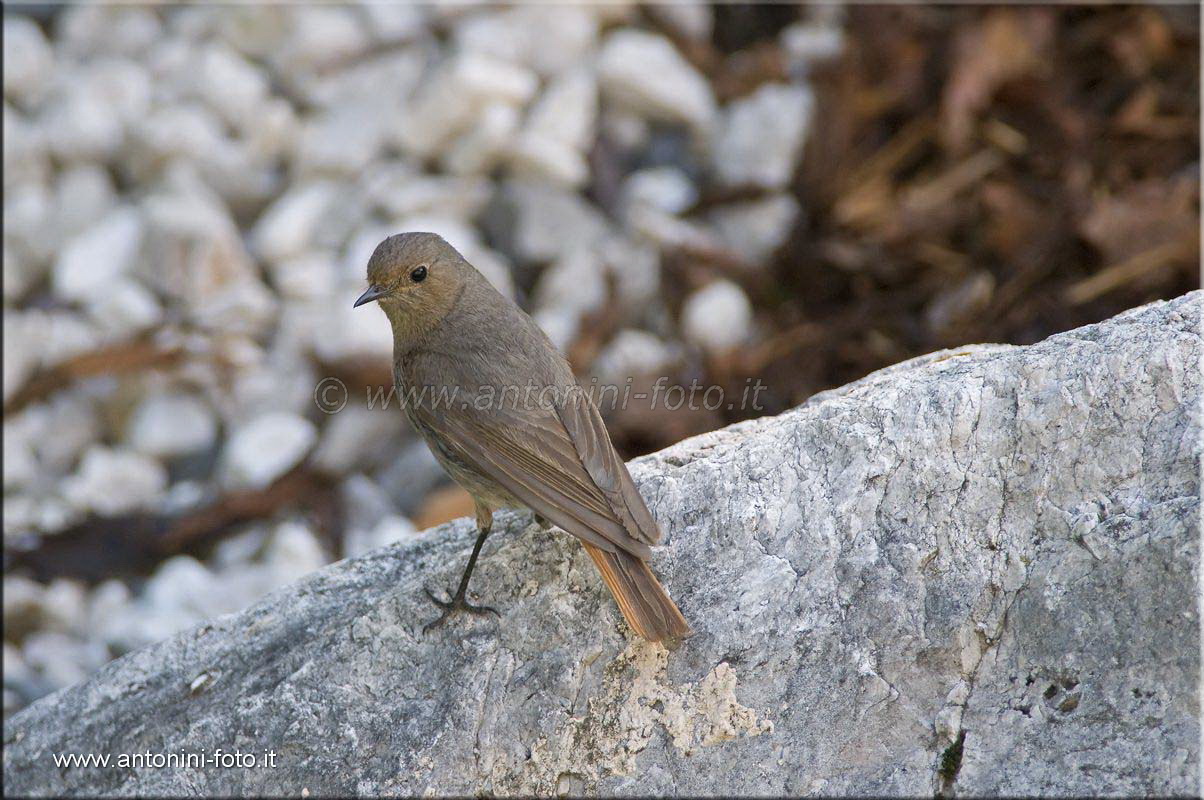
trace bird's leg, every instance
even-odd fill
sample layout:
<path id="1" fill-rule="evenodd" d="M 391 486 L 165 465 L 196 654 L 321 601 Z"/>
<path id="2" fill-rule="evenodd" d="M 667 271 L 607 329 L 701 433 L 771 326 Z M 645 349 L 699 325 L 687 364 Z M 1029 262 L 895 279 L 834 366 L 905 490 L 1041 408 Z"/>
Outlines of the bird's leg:
<path id="1" fill-rule="evenodd" d="M 450 601 L 443 601 L 434 596 L 432 592 L 424 587 L 424 591 L 433 603 L 444 610 L 440 617 L 424 627 L 424 632 L 428 632 L 444 623 L 452 617 L 460 613 L 469 613 L 479 615 L 490 613 L 500 616 L 496 609 L 485 606 L 477 606 L 466 601 L 466 592 L 470 578 L 484 543 L 491 531 L 492 523 L 492 511 L 477 504 L 477 518 L 479 533 L 471 554 L 456 591 Z"/>

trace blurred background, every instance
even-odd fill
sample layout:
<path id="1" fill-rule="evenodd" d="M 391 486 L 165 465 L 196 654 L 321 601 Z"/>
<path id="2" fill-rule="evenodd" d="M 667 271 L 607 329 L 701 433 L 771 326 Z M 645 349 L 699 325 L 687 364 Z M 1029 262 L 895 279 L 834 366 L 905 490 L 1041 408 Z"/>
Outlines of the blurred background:
<path id="1" fill-rule="evenodd" d="M 1199 285 L 1199 17 L 1197 8 L 723 6 L 614 3 L 603 6 L 5 6 L 3 38 L 4 146 L 3 339 L 4 714 L 84 677 L 110 659 L 249 602 L 329 562 L 398 540 L 471 510 L 397 412 L 365 409 L 365 387 L 390 384 L 390 329 L 376 308 L 352 310 L 372 248 L 389 233 L 438 231 L 536 318 L 585 379 L 649 386 L 658 376 L 740 389 L 760 377 L 764 411 L 653 410 L 635 405 L 607 416 L 617 447 L 630 458 L 757 413 L 776 413 L 873 370 L 938 348 L 983 341 L 1024 344 Z M 344 382 L 350 401 L 336 414 L 315 405 L 315 388 L 327 377 Z"/>

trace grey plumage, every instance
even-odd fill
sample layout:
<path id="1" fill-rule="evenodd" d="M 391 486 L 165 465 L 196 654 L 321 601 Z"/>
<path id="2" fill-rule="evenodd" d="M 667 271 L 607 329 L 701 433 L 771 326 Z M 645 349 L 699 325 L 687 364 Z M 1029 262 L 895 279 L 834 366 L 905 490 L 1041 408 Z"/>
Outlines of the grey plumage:
<path id="1" fill-rule="evenodd" d="M 473 495 L 483 521 L 498 507 L 527 507 L 582 540 L 630 624 L 641 635 L 653 641 L 678 639 L 691 633 L 687 624 L 645 563 L 661 533 L 610 440 L 597 408 L 578 387 L 568 364 L 531 318 L 498 291 L 450 245 L 432 233 L 407 233 L 390 237 L 379 245 L 368 265 L 369 292 L 389 317 L 394 329 L 394 380 L 408 417 L 451 476 Z"/>

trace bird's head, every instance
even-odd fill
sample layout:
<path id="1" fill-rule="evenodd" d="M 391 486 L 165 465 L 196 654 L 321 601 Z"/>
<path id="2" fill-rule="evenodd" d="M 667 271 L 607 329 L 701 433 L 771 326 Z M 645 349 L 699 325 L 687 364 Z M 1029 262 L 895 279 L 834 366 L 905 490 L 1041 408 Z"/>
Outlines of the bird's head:
<path id="1" fill-rule="evenodd" d="M 431 330 L 450 312 L 464 287 L 466 263 L 461 255 L 438 234 L 423 232 L 409 232 L 390 236 L 380 243 L 372 254 L 367 267 L 368 289 L 353 303 L 356 307 L 371 302 L 377 302 L 393 324 L 395 332 L 412 336 Z"/>

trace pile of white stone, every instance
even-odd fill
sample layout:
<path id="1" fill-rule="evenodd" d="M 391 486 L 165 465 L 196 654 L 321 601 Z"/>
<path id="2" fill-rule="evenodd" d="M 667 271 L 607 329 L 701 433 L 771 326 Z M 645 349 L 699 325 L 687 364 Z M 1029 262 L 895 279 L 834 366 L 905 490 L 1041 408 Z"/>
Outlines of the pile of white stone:
<path id="1" fill-rule="evenodd" d="M 751 265 L 763 264 L 784 241 L 801 210 L 789 190 L 814 108 L 806 77 L 810 64 L 839 50 L 834 13 L 801 18 L 778 37 L 792 76 L 720 105 L 710 84 L 673 43 L 711 37 L 714 11 L 702 4 L 640 9 L 633 5 L 426 8 L 366 3 L 361 6 L 67 7 L 40 21 L 7 12 L 4 19 L 3 397 L 8 401 L 37 373 L 78 355 L 141 338 L 185 353 L 179 366 L 83 380 L 4 418 L 4 534 L 7 547 L 27 547 L 93 514 L 170 513 L 233 489 L 263 487 L 304 461 L 339 478 L 352 510 L 347 549 L 352 554 L 414 533 L 404 513 L 438 477 L 437 467 L 394 414 L 370 411 L 354 401 L 329 416 L 314 406 L 314 388 L 334 364 L 389 357 L 390 339 L 383 314 L 352 309 L 370 252 L 385 235 L 409 229 L 440 232 L 503 290 L 534 286 L 521 301 L 564 348 L 614 285 L 623 303 L 623 325 L 593 367 L 606 376 L 670 369 L 682 358 L 738 346 L 757 334 L 750 302 L 738 285 L 718 279 L 692 293 L 677 316 L 668 311 L 659 291 L 661 257 L 677 247 L 738 251 Z M 222 544 L 207 563 L 177 556 L 139 586 L 111 580 L 93 589 L 62 579 L 47 586 L 6 575 L 5 629 L 20 632 L 4 642 L 5 712 L 81 677 L 115 655 L 221 612 L 230 611 L 330 560 L 302 517 L 257 524 Z M 691 213 L 707 188 L 740 188 L 741 201 Z M 607 182 L 617 198 L 604 210 L 584 189 Z M 594 175 L 598 143 L 605 142 L 607 176 Z"/>

